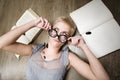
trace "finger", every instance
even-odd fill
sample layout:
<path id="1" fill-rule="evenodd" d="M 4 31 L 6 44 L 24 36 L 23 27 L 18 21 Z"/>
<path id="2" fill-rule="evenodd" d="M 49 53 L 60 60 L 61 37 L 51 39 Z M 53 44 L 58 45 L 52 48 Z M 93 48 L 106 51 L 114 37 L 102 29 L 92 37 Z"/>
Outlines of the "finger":
<path id="1" fill-rule="evenodd" d="M 81 41 L 81 39 L 78 39 L 75 45 L 76 47 Z"/>
<path id="2" fill-rule="evenodd" d="M 43 24 L 44 24 L 44 21 L 42 17 L 40 19 L 40 23 Z M 42 24 L 42 26 L 43 26 L 43 25 Z"/>
<path id="3" fill-rule="evenodd" d="M 39 18 L 38 19 L 38 23 L 42 22 L 43 20 L 43 18 L 41 17 Z"/>
<path id="4" fill-rule="evenodd" d="M 68 43 L 72 45 L 76 46 L 76 43 L 77 45 L 80 40 L 81 39 L 77 36 L 73 36 L 75 37 L 71 37 L 68 39 Z"/>
<path id="5" fill-rule="evenodd" d="M 68 44 L 72 44 L 72 37 L 70 37 L 67 39 L 68 43 Z"/>
<path id="6" fill-rule="evenodd" d="M 48 28 L 48 22 L 47 22 L 44 27 L 47 31 Z"/>
<path id="7" fill-rule="evenodd" d="M 74 45 L 76 45 L 78 43 L 78 39 L 72 39 L 72 42 L 70 42 Z"/>
<path id="8" fill-rule="evenodd" d="M 49 22 L 48 29 L 48 30 L 51 29 L 51 24 Z"/>
<path id="9" fill-rule="evenodd" d="M 49 22 L 46 26 L 46 30 L 48 30 L 50 25 Z"/>
<path id="10" fill-rule="evenodd" d="M 51 29 L 51 25 L 52 24 L 48 23 L 48 29 L 47 30 Z"/>
<path id="11" fill-rule="evenodd" d="M 37 20 L 40 22 L 37 22 L 37 27 L 42 28 L 43 24 L 43 18 L 41 17 Z"/>
<path id="12" fill-rule="evenodd" d="M 48 22 L 45 18 L 44 20 L 44 28 L 46 28 L 48 23 Z"/>

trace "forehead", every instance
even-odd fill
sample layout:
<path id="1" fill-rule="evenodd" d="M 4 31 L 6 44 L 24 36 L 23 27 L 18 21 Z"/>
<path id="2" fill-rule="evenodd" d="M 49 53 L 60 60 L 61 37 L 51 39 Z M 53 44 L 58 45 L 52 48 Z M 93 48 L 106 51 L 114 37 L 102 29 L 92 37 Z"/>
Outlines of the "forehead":
<path id="1" fill-rule="evenodd" d="M 53 28 L 58 28 L 61 32 L 64 31 L 70 33 L 70 27 L 67 23 L 63 22 L 56 22 L 58 23 L 54 24 Z"/>

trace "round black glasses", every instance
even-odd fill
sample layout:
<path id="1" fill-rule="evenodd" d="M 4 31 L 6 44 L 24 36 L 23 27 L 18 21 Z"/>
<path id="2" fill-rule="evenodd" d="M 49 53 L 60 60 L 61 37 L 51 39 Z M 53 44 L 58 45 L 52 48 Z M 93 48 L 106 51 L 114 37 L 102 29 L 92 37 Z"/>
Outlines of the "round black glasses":
<path id="1" fill-rule="evenodd" d="M 58 39 L 61 43 L 65 43 L 66 42 L 68 38 L 66 34 L 66 33 L 58 35 L 57 30 L 55 29 L 52 29 L 48 30 L 48 32 L 49 36 L 54 37 L 52 38 L 58 37 Z"/>

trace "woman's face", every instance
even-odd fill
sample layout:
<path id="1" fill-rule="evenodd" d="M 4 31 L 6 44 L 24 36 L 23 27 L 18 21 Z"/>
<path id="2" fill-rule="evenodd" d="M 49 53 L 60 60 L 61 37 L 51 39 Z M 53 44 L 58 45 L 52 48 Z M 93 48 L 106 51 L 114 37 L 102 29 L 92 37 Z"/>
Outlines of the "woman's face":
<path id="1" fill-rule="evenodd" d="M 56 46 L 61 46 L 65 43 L 63 43 L 59 40 L 64 40 L 64 36 L 59 36 L 61 35 L 65 35 L 66 37 L 66 41 L 70 35 L 70 26 L 64 22 L 57 22 L 55 25 L 54 23 L 53 30 L 54 28 L 58 36 L 54 37 L 50 37 L 50 42 Z M 54 34 L 53 32 L 52 34 Z M 58 39 L 58 37 L 59 37 L 59 38 Z"/>

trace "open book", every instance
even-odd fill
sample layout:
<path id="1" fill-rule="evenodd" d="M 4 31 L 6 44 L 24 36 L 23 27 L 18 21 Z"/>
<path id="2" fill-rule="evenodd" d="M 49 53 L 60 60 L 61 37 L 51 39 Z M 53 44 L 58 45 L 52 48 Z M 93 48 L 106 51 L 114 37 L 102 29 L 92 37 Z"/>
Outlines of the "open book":
<path id="1" fill-rule="evenodd" d="M 33 41 L 39 32 L 41 32 L 42 29 L 37 27 L 33 27 L 35 28 L 32 28 L 26 32 L 25 33 L 25 34 L 20 36 L 16 42 L 19 42 L 24 44 L 28 44 Z M 16 25 L 11 28 L 13 29 L 19 27 L 22 25 L 26 24 L 27 23 L 32 20 L 34 20 L 40 17 L 31 9 L 27 9 L 29 10 L 26 10 L 16 23 Z M 20 55 L 15 54 L 15 55 L 19 60 Z"/>
<path id="2" fill-rule="evenodd" d="M 71 13 L 70 14 L 70 15 L 72 19 L 75 23 L 79 32 L 83 37 L 86 43 L 91 50 L 95 55 L 98 58 L 108 54 L 116 50 L 120 49 L 120 27 L 119 25 L 114 18 L 114 17 L 110 11 L 105 5 L 102 1 L 103 0 L 92 0 L 92 1 L 88 3 L 82 7 L 76 10 Z M 75 51 L 80 55 L 82 54 L 79 54 L 78 50 L 74 48 L 71 48 Z M 82 56 L 84 57 L 83 54 Z"/>

